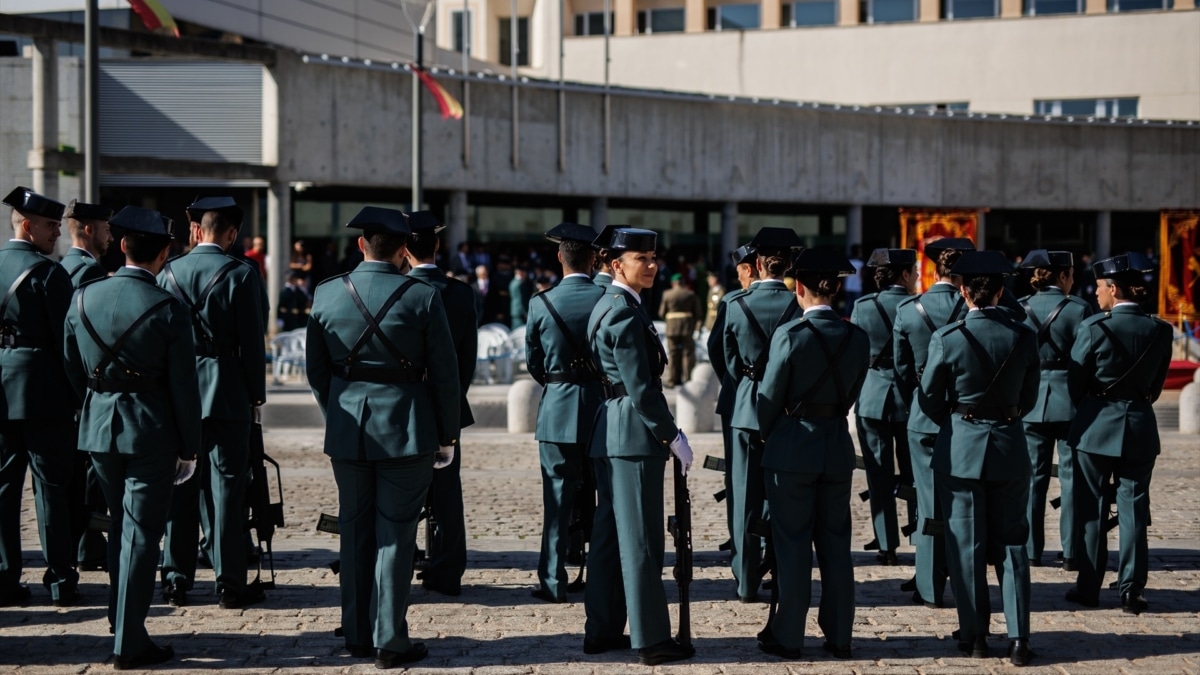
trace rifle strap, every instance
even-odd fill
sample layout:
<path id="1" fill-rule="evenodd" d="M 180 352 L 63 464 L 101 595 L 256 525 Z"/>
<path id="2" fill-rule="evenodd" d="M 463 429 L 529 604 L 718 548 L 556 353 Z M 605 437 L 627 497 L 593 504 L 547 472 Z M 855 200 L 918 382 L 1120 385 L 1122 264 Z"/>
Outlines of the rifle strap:
<path id="1" fill-rule="evenodd" d="M 373 336 L 377 337 L 380 343 L 400 366 L 407 367 L 413 365 L 380 329 L 380 322 L 407 291 L 417 283 L 414 279 L 408 278 L 388 297 L 377 312 L 373 315 L 366 306 L 354 285 L 349 275 L 344 275 L 342 279 L 344 286 L 359 312 L 367 323 L 366 328 L 352 347 L 344 362 L 347 366 L 351 365 L 361 351 Z"/>
<path id="2" fill-rule="evenodd" d="M 555 307 L 547 296 L 547 293 L 543 292 L 534 296 L 542 301 L 551 317 L 562 335 L 572 353 L 571 363 L 577 363 L 582 355 L 582 348 L 586 346 L 586 342 L 580 343 L 562 318 Z"/>
<path id="3" fill-rule="evenodd" d="M 1123 373 L 1120 377 L 1109 385 L 1101 392 L 1100 396 L 1105 397 L 1119 385 L 1123 383 L 1131 374 L 1138 370 L 1142 362 L 1153 349 L 1144 349 L 1141 353 Z M 1116 335 L 1105 325 L 1104 321 L 1099 321 L 1097 324 L 1114 345 L 1114 350 L 1118 352 L 1122 360 L 1127 362 L 1133 357 L 1126 346 L 1117 339 Z M 1157 328 L 1160 333 L 1165 324 Z"/>
<path id="4" fill-rule="evenodd" d="M 52 261 L 47 259 L 43 259 L 36 262 L 22 271 L 16 278 L 10 286 L 0 302 L 0 325 L 7 329 L 7 322 L 6 318 L 7 308 L 10 302 L 23 282 L 31 276 L 36 271 L 46 266 L 56 264 Z"/>
<path id="5" fill-rule="evenodd" d="M 214 338 L 213 332 L 207 319 L 202 313 L 208 298 L 222 280 L 234 269 L 240 264 L 237 260 L 230 260 L 219 269 L 202 290 L 194 302 L 189 299 L 178 282 L 169 263 L 165 266 L 164 271 L 172 292 L 190 311 L 193 325 L 198 337 L 208 342 L 212 342 Z"/>
<path id="6" fill-rule="evenodd" d="M 118 337 L 110 346 L 101 338 L 86 315 L 84 298 L 87 286 L 78 290 L 76 295 L 77 307 L 81 322 L 92 340 L 102 350 L 103 356 L 101 360 L 93 370 L 93 376 L 99 378 L 110 364 L 115 364 L 122 368 L 129 374 L 140 376 L 138 371 L 130 366 L 120 358 L 120 352 L 128 338 L 147 320 L 160 309 L 172 302 L 173 298 L 164 298 L 136 318 Z"/>

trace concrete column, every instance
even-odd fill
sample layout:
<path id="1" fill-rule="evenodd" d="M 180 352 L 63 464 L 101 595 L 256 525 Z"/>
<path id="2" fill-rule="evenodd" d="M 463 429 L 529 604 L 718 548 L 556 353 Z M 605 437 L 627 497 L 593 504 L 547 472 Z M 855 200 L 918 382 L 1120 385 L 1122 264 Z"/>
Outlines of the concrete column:
<path id="1" fill-rule="evenodd" d="M 705 0 L 685 0 L 685 30 L 689 33 L 700 33 L 706 31 L 707 16 Z"/>
<path id="2" fill-rule="evenodd" d="M 1022 0 L 1000 0 L 1000 18 L 1017 18 L 1022 16 Z"/>
<path id="3" fill-rule="evenodd" d="M 590 224 L 593 229 L 599 232 L 608 225 L 608 202 L 606 197 L 598 197 L 593 199 L 590 211 Z"/>
<path id="4" fill-rule="evenodd" d="M 636 17 L 635 12 L 634 0 L 615 0 L 613 8 L 614 14 L 614 21 L 613 34 L 616 36 L 628 36 L 634 33 Z"/>
<path id="5" fill-rule="evenodd" d="M 285 278 L 292 245 L 291 200 L 291 189 L 288 183 L 275 182 L 270 185 L 268 193 L 267 224 L 267 282 L 268 296 L 271 308 L 269 321 L 268 332 L 273 335 L 277 332 L 278 300 Z"/>
<path id="6" fill-rule="evenodd" d="M 846 218 L 845 251 L 849 254 L 851 247 L 855 245 L 862 245 L 863 241 L 862 205 L 852 205 L 847 209 Z"/>
<path id="7" fill-rule="evenodd" d="M 940 4 L 939 0 L 918 0 L 918 22 L 936 22 L 940 20 Z"/>
<path id="8" fill-rule="evenodd" d="M 729 260 L 729 256 L 738 246 L 738 207 L 737 202 L 729 201 L 722 204 L 721 217 L 721 259 L 722 266 Z"/>
<path id="9" fill-rule="evenodd" d="M 456 254 L 460 244 L 468 240 L 468 209 L 467 192 L 462 190 L 450 191 L 448 207 L 448 217 L 446 241 L 447 248 L 446 255 L 448 259 Z"/>
<path id="10" fill-rule="evenodd" d="M 1107 0 L 1084 0 L 1085 4 L 1084 14 L 1102 14 L 1107 13 Z"/>
<path id="11" fill-rule="evenodd" d="M 32 114 L 33 136 L 32 149 L 36 152 L 52 151 L 58 149 L 58 90 L 56 41 L 47 39 L 39 38 L 34 40 L 32 66 L 33 108 Z M 58 172 L 53 170 L 38 169 L 33 171 L 33 190 L 54 199 L 65 202 L 59 195 Z"/>
<path id="12" fill-rule="evenodd" d="M 1098 260 L 1106 258 L 1111 255 L 1111 212 L 1107 211 L 1097 212 L 1096 223 L 1094 260 Z"/>
<path id="13" fill-rule="evenodd" d="M 844 26 L 859 24 L 859 4 L 858 0 L 838 0 L 838 24 Z"/>
<path id="14" fill-rule="evenodd" d="M 760 29 L 776 29 L 781 27 L 781 2 L 786 0 L 760 0 Z"/>
<path id="15" fill-rule="evenodd" d="M 976 242 L 977 250 L 986 250 L 986 212 L 980 209 L 977 213 Z"/>

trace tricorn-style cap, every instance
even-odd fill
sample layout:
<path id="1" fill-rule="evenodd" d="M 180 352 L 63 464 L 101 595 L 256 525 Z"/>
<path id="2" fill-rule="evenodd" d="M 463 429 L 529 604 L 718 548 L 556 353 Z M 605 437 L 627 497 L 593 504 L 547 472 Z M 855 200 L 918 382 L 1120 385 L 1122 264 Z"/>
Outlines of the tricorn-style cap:
<path id="1" fill-rule="evenodd" d="M 810 273 L 834 275 L 841 277 L 854 275 L 857 271 L 843 254 L 826 250 L 810 249 L 801 250 L 793 259 L 791 268 L 787 271 L 787 275 L 794 277 L 802 273 Z"/>
<path id="2" fill-rule="evenodd" d="M 1096 279 L 1102 279 L 1118 277 L 1128 274 L 1144 274 L 1154 271 L 1154 264 L 1143 255 L 1135 252 L 1131 252 L 1100 260 L 1092 265 Z"/>
<path id="3" fill-rule="evenodd" d="M 1073 255 L 1067 251 L 1048 251 L 1044 249 L 1036 249 L 1029 252 L 1022 262 L 1021 267 L 1026 269 L 1041 268 L 1068 268 L 1074 266 Z"/>
<path id="4" fill-rule="evenodd" d="M 365 234 L 375 234 L 382 233 L 408 236 L 412 233 L 405 214 L 395 209 L 372 206 L 365 206 L 347 223 L 346 227 L 363 230 Z"/>
<path id="5" fill-rule="evenodd" d="M 0 203 L 10 206 L 22 214 L 40 216 L 57 220 L 61 219 L 66 207 L 61 203 L 39 194 L 26 187 L 18 186 L 7 195 Z"/>
<path id="6" fill-rule="evenodd" d="M 71 200 L 67 206 L 64 214 L 66 218 L 70 218 L 78 220 L 89 220 L 106 221 L 110 219 L 113 213 L 112 209 L 103 206 L 84 203 L 77 200 Z"/>
<path id="7" fill-rule="evenodd" d="M 749 245 L 759 252 L 765 249 L 772 250 L 778 250 L 799 249 L 803 247 L 803 243 L 794 230 L 789 228 L 769 227 L 762 227 L 752 240 Z"/>
<path id="8" fill-rule="evenodd" d="M 123 233 L 133 233 L 153 238 L 174 239 L 171 229 L 172 220 L 153 210 L 135 206 L 126 206 L 109 219 L 110 225 Z"/>
<path id="9" fill-rule="evenodd" d="M 753 246 L 748 244 L 740 247 L 730 253 L 730 257 L 731 261 L 734 266 L 744 263 L 753 264 L 756 255 L 756 251 Z"/>
<path id="10" fill-rule="evenodd" d="M 210 197 L 197 197 L 193 203 L 186 207 L 186 212 L 191 222 L 200 222 L 204 213 L 216 210 L 240 227 L 243 220 L 243 211 L 232 197 L 226 196 L 214 196 Z"/>
<path id="11" fill-rule="evenodd" d="M 635 228 L 623 228 L 619 227 L 613 231 L 608 247 L 613 250 L 643 252 L 651 252 L 656 251 L 657 233 L 650 230 Z"/>
<path id="12" fill-rule="evenodd" d="M 617 225 L 606 225 L 599 234 L 595 236 L 591 244 L 598 249 L 605 249 L 609 248 L 613 232 L 623 226 Z"/>
<path id="13" fill-rule="evenodd" d="M 926 255 L 935 256 L 942 250 L 949 249 L 968 251 L 977 250 L 974 244 L 969 238 L 961 237 L 944 237 L 925 244 L 924 248 Z"/>
<path id="14" fill-rule="evenodd" d="M 909 267 L 916 264 L 917 253 L 915 249 L 899 249 L 877 248 L 872 253 L 866 263 L 866 267 L 877 267 L 896 266 Z"/>
<path id="15" fill-rule="evenodd" d="M 445 229 L 445 226 L 437 215 L 430 211 L 415 211 L 407 215 L 408 226 L 413 234 L 438 233 Z"/>
<path id="16" fill-rule="evenodd" d="M 556 226 L 545 233 L 545 238 L 555 243 L 570 242 L 575 242 L 592 245 L 597 238 L 595 231 L 590 227 L 578 224 L 564 222 Z"/>
<path id="17" fill-rule="evenodd" d="M 968 277 L 978 276 L 1009 275 L 1015 273 L 1012 263 L 999 252 L 994 250 L 986 250 L 984 251 L 965 251 L 959 259 L 953 266 L 950 271 L 952 275 Z"/>

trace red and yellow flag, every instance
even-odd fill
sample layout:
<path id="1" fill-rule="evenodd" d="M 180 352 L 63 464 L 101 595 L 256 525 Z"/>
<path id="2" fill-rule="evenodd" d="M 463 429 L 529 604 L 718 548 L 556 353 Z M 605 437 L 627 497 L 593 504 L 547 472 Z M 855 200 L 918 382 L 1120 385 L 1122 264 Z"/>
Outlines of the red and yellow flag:
<path id="1" fill-rule="evenodd" d="M 128 0 L 133 10 L 140 18 L 144 26 L 150 31 L 154 31 L 164 27 L 170 29 L 176 37 L 181 36 L 178 27 L 172 16 L 168 13 L 159 0 Z"/>
<path id="2" fill-rule="evenodd" d="M 964 237 L 975 241 L 978 218 L 978 211 L 922 209 L 901 208 L 900 213 L 901 229 L 900 234 L 901 248 L 913 248 L 918 251 L 920 280 L 918 290 L 927 290 L 937 281 L 936 262 L 924 253 L 926 244 L 947 237 Z"/>
<path id="3" fill-rule="evenodd" d="M 1160 246 L 1161 266 L 1159 280 L 1159 316 L 1170 321 L 1200 321 L 1200 211 L 1162 211 L 1160 218 Z"/>
<path id="4" fill-rule="evenodd" d="M 464 111 L 460 103 L 424 69 L 419 67 L 414 64 L 410 64 L 420 81 L 430 92 L 438 106 L 443 119 L 452 118 L 456 120 L 463 118 Z"/>

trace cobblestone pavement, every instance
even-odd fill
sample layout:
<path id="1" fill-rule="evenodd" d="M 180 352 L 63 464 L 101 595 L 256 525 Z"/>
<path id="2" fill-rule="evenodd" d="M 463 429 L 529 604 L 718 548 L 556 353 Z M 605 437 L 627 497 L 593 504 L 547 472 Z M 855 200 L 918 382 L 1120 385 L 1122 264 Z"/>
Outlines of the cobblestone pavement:
<path id="1" fill-rule="evenodd" d="M 411 671 L 481 674 L 650 672 L 628 651 L 586 657 L 581 649 L 584 614 L 581 594 L 573 594 L 571 604 L 549 605 L 531 598 L 539 543 L 541 505 L 536 445 L 531 436 L 481 429 L 465 433 L 463 471 L 468 523 L 469 565 L 461 598 L 448 598 L 414 587 L 409 618 L 412 638 L 428 643 L 431 655 Z M 166 667 L 179 672 L 204 671 L 327 673 L 373 671 L 370 661 L 350 659 L 332 632 L 339 622 L 337 577 L 327 567 L 336 556 L 336 539 L 313 529 L 319 512 L 336 512 L 336 490 L 321 445 L 320 429 L 269 429 L 268 452 L 283 464 L 287 526 L 275 538 L 278 586 L 266 603 L 239 611 L 219 610 L 213 593 L 211 571 L 203 570 L 191 606 L 175 609 L 158 602 L 151 608 L 148 629 L 159 644 L 173 644 L 178 657 Z M 1006 640 L 992 639 L 993 659 L 961 659 L 949 634 L 956 626 L 955 610 L 915 607 L 897 586 L 911 575 L 912 549 L 901 549 L 901 567 L 881 567 L 861 547 L 870 537 L 866 503 L 853 501 L 857 605 L 852 660 L 838 661 L 824 655 L 813 609 L 808 624 L 807 661 L 784 662 L 759 652 L 754 637 L 766 619 L 767 605 L 737 603 L 725 554 L 716 551 L 724 537 L 724 508 L 709 497 L 720 488 L 720 474 L 696 468 L 691 479 L 695 518 L 696 580 L 692 587 L 692 628 L 698 656 L 686 663 L 655 668 L 668 673 L 974 673 L 1012 670 L 1003 656 Z M 1121 613 L 1116 591 L 1105 591 L 1100 609 L 1080 610 L 1061 599 L 1074 578 L 1060 569 L 1048 549 L 1045 567 L 1033 569 L 1033 646 L 1038 655 L 1028 670 L 1051 673 L 1200 673 L 1200 439 L 1163 432 L 1164 448 L 1154 480 L 1149 613 L 1137 617 Z M 112 645 L 105 616 L 106 574 L 85 571 L 80 582 L 85 601 L 79 608 L 54 609 L 39 583 L 41 567 L 32 503 L 27 491 L 24 523 L 25 579 L 35 593 L 29 607 L 0 609 L 0 671 L 24 673 L 84 673 L 108 670 Z M 698 457 L 720 454 L 719 434 L 699 434 L 692 440 Z M 998 590 L 992 580 L 993 635 L 1005 635 Z M 1047 542 L 1057 542 L 1057 523 L 1047 522 Z M 668 551 L 668 598 L 675 598 Z M 866 488 L 862 472 L 855 472 L 856 492 Z"/>

